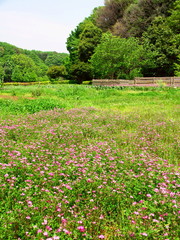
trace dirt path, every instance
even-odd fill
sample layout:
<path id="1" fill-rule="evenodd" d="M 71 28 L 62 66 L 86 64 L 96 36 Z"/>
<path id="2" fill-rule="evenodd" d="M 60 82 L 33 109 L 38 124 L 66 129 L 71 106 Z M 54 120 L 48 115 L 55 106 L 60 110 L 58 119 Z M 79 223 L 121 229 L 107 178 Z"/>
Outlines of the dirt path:
<path id="1" fill-rule="evenodd" d="M 4 95 L 0 95 L 0 98 L 3 99 L 7 99 L 14 100 L 15 101 L 19 99 L 20 98 L 16 96 Z M 32 100 L 37 98 L 31 97 L 26 97 L 22 96 L 23 99 L 29 99 Z"/>

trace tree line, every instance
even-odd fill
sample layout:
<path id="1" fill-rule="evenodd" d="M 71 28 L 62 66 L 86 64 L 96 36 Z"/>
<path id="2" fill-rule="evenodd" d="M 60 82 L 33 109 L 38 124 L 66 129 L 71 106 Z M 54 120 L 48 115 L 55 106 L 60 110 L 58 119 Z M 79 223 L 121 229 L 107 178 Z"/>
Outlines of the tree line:
<path id="1" fill-rule="evenodd" d="M 180 0 L 105 0 L 104 5 L 93 10 L 91 15 L 86 17 L 70 34 L 66 42 L 66 46 L 69 53 L 45 52 L 33 50 L 25 50 L 6 43 L 0 42 L 0 79 L 7 81 L 40 81 L 53 80 L 65 78 L 77 83 L 81 83 L 86 80 L 90 80 L 94 78 L 109 79 L 107 78 L 120 79 L 133 79 L 134 77 L 149 76 L 154 76 L 158 77 L 180 75 Z"/>
<path id="2" fill-rule="evenodd" d="M 64 66 L 68 60 L 70 54 L 64 53 L 51 52 L 47 52 L 32 50 L 25 50 L 4 42 L 0 42 L 0 80 L 3 80 L 5 82 L 26 82 L 47 81 L 66 76 L 67 74 L 65 66 Z"/>
<path id="3" fill-rule="evenodd" d="M 180 75 L 180 0 L 106 0 L 104 6 L 94 9 L 91 15 L 82 22 L 72 31 L 67 40 L 67 48 L 70 53 L 68 67 L 69 77 L 80 83 L 85 80 L 95 78 L 115 78 L 132 79 L 139 76 L 169 76 Z"/>

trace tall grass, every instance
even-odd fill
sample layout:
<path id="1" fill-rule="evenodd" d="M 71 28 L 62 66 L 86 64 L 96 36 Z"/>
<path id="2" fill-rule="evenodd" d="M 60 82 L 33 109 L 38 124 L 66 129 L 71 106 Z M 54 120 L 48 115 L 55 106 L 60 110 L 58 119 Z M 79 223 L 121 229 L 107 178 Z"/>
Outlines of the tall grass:
<path id="1" fill-rule="evenodd" d="M 10 113 L 25 114 L 30 113 L 34 113 L 41 110 L 48 110 L 56 108 L 60 108 L 69 109 L 79 107 L 86 107 L 93 106 L 102 109 L 120 110 L 121 111 L 130 112 L 139 109 L 142 113 L 149 112 L 153 112 L 157 113 L 160 109 L 171 115 L 171 109 L 177 106 L 180 102 L 179 95 L 180 89 L 164 88 L 142 88 L 138 87 L 137 90 L 134 88 L 124 88 L 96 87 L 73 85 L 50 85 L 48 86 L 43 86 L 39 87 L 35 86 L 28 86 L 24 87 L 20 86 L 12 87 L 5 87 L 5 89 L 0 91 L 0 96 L 6 96 L 6 100 L 0 97 L 0 105 L 1 117 Z M 15 96 L 16 101 L 14 101 L 12 96 Z M 11 96 L 12 98 L 8 99 L 7 96 Z"/>
<path id="2" fill-rule="evenodd" d="M 43 87 L 39 96 L 32 96 L 35 87 L 16 88 L 12 90 L 16 92 L 16 100 L 10 99 L 1 99 L 1 105 L 0 136 L 2 140 L 0 144 L 0 207 L 1 211 L 0 224 L 0 239 L 20 239 L 44 239 L 48 240 L 63 239 L 109 239 L 142 239 L 179 240 L 179 233 L 179 178 L 179 139 L 179 89 L 113 89 L 109 88 L 103 89 L 81 86 Z M 6 88 L 2 94 L 11 96 L 12 88 Z"/>

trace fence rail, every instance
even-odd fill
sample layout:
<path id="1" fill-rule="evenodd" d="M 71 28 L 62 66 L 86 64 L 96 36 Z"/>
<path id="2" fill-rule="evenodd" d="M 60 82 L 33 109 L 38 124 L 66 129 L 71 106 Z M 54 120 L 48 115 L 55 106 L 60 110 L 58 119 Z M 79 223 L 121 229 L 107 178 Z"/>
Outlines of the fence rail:
<path id="1" fill-rule="evenodd" d="M 114 80 L 116 79 L 93 79 L 92 84 L 94 85 L 98 85 L 96 86 L 101 85 L 107 85 L 105 86 L 118 85 L 125 84 L 129 85 L 131 80 L 118 79 Z"/>
<path id="2" fill-rule="evenodd" d="M 180 87 L 180 77 L 137 77 L 133 80 L 117 79 L 93 79 L 92 84 L 96 86 L 130 86 L 134 86 L 141 85 L 139 86 L 148 85 L 152 85 L 157 86 L 161 84 L 163 84 L 169 86 L 176 86 Z"/>

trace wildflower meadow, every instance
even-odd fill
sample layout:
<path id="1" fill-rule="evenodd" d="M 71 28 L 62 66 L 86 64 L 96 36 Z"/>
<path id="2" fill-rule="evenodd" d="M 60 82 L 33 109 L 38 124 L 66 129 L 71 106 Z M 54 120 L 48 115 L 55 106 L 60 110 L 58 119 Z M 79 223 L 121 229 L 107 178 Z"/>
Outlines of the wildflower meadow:
<path id="1" fill-rule="evenodd" d="M 180 154 L 180 90 L 171 88 L 97 88 L 89 86 L 79 86 L 53 85 L 39 88 L 33 86 L 27 87 L 6 87 L 0 91 L 0 210 L 0 240 L 24 240 L 28 239 L 37 240 L 91 240 L 101 239 L 114 240 L 127 240 L 131 239 L 140 240 L 180 240 L 180 210 L 179 206 L 180 194 L 179 190 L 180 184 L 179 158 Z"/>

